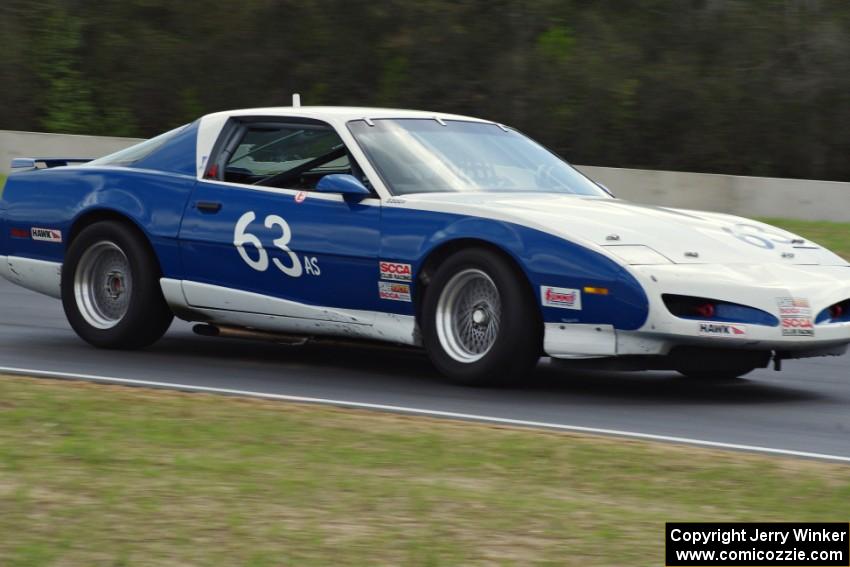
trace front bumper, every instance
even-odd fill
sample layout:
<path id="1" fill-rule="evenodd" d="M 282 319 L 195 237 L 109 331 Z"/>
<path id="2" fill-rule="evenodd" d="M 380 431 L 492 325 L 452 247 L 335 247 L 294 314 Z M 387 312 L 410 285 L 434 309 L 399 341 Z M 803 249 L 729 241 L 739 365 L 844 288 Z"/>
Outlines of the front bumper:
<path id="1" fill-rule="evenodd" d="M 649 314 L 644 325 L 635 331 L 622 331 L 605 324 L 568 324 L 549 322 L 545 324 L 544 352 L 553 357 L 567 359 L 638 355 L 667 355 L 675 346 L 693 346 L 710 348 L 781 352 L 785 358 L 839 354 L 850 342 L 850 322 L 816 324 L 810 329 L 811 335 L 790 335 L 791 329 L 783 329 L 780 302 L 790 299 L 802 300 L 808 304 L 812 322 L 823 309 L 850 298 L 850 268 L 840 266 L 725 265 L 665 265 L 632 267 L 633 272 L 645 290 L 649 299 Z M 723 322 L 686 319 L 674 316 L 666 307 L 662 298 L 665 293 L 714 299 L 753 307 L 776 316 L 781 321 L 778 326 L 737 323 L 724 327 Z"/>

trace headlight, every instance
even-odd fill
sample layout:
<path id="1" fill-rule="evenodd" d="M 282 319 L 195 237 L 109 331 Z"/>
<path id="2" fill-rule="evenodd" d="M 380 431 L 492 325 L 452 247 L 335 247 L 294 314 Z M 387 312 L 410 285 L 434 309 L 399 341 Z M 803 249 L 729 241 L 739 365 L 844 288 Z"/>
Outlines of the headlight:
<path id="1" fill-rule="evenodd" d="M 605 246 L 606 249 L 624 261 L 627 265 L 649 265 L 672 264 L 671 260 L 649 247 L 641 245 L 617 245 L 613 246 Z"/>

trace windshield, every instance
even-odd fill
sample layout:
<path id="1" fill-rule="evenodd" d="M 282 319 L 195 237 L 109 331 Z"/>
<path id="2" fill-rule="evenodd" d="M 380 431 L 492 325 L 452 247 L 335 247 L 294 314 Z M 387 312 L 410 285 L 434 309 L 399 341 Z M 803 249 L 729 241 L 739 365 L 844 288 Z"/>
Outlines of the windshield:
<path id="1" fill-rule="evenodd" d="M 539 192 L 597 196 L 608 196 L 605 191 L 548 150 L 523 135 L 495 124 L 454 120 L 438 121 L 434 119 L 378 119 L 371 126 L 363 120 L 349 122 L 349 129 L 393 193 L 398 195 L 434 192 Z"/>

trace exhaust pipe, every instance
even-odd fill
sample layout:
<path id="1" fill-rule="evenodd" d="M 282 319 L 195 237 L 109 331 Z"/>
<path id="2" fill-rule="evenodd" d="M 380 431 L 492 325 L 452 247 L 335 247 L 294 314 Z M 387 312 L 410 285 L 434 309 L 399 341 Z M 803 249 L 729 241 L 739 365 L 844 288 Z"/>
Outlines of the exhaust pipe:
<path id="1" fill-rule="evenodd" d="M 323 344 L 337 346 L 354 346 L 359 348 L 370 347 L 377 348 L 384 351 L 394 351 L 408 353 L 414 352 L 418 353 L 422 350 L 414 346 L 386 343 L 369 339 L 295 335 L 254 329 L 208 324 L 195 324 L 192 331 L 200 336 L 209 337 L 231 338 L 269 342 L 289 346 L 302 346 L 308 344 Z"/>

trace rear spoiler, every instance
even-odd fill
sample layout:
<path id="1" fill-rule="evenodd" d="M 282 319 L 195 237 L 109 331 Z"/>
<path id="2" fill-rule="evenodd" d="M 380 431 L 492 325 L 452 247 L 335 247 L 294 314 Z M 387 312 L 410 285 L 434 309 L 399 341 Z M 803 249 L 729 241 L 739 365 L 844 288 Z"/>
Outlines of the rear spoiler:
<path id="1" fill-rule="evenodd" d="M 35 158 L 24 157 L 12 159 L 11 169 L 44 169 L 90 162 L 94 158 L 72 158 L 50 157 L 37 157 Z"/>

